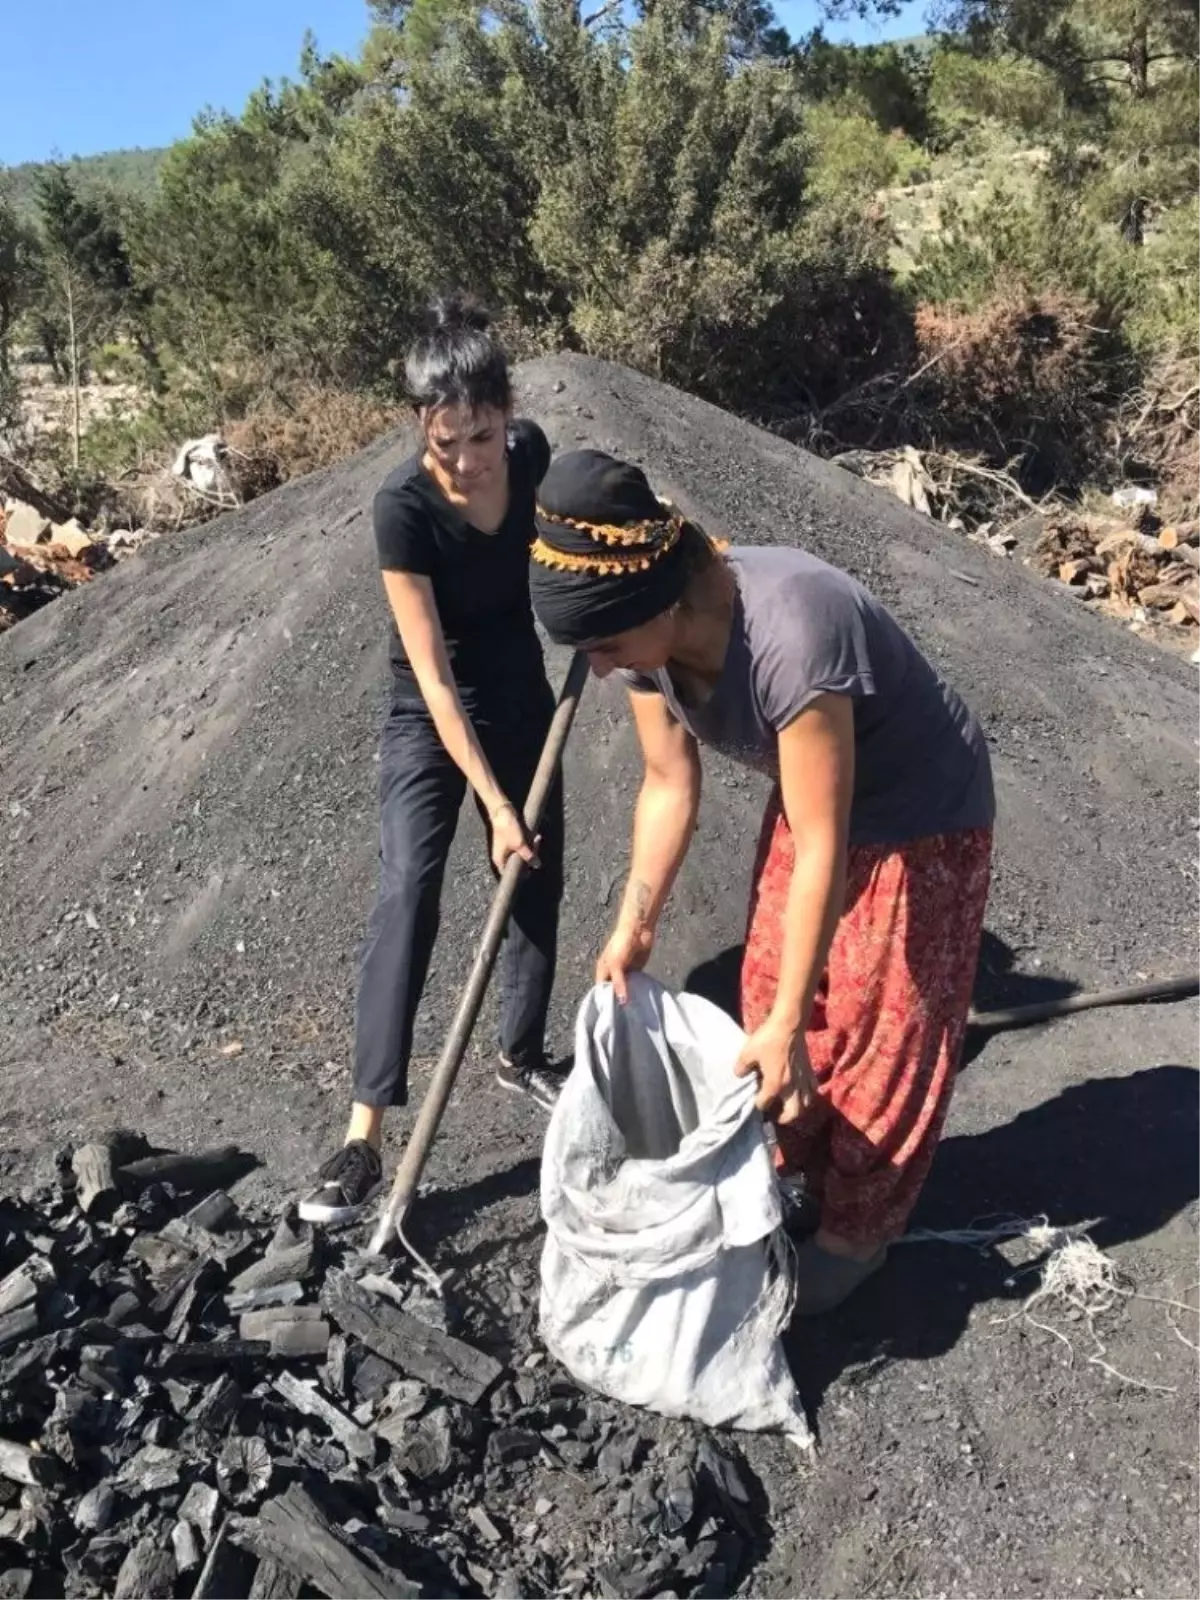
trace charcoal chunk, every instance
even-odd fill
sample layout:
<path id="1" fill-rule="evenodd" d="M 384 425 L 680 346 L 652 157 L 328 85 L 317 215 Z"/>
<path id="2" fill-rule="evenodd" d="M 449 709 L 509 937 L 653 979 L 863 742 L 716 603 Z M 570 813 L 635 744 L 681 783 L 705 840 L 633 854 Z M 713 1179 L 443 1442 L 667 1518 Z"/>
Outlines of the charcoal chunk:
<path id="1" fill-rule="evenodd" d="M 297 1600 L 302 1588 L 301 1578 L 272 1557 L 263 1557 L 258 1563 L 249 1591 L 249 1600 Z"/>
<path id="2" fill-rule="evenodd" d="M 81 1497 L 75 1509 L 73 1518 L 76 1528 L 86 1532 L 103 1533 L 110 1525 L 113 1519 L 116 1498 L 115 1491 L 109 1483 L 102 1481 Z"/>
<path id="3" fill-rule="evenodd" d="M 178 1508 L 179 1518 L 186 1520 L 198 1529 L 205 1544 L 209 1544 L 213 1538 L 219 1510 L 219 1495 L 216 1489 L 204 1483 L 194 1483 L 189 1488 Z"/>
<path id="4" fill-rule="evenodd" d="M 241 1519 L 236 1530 L 237 1540 L 248 1545 L 260 1558 L 269 1557 L 281 1563 L 325 1596 L 353 1595 L 362 1600 L 407 1600 L 422 1593 L 421 1587 L 373 1556 L 369 1562 L 350 1536 L 322 1508 L 310 1492 L 295 1483 L 282 1494 L 266 1501 L 255 1519 Z"/>
<path id="5" fill-rule="evenodd" d="M 233 1291 L 225 1296 L 227 1309 L 235 1315 L 271 1307 L 294 1305 L 303 1298 L 304 1289 L 299 1280 L 295 1279 L 242 1291 Z"/>
<path id="6" fill-rule="evenodd" d="M 173 1594 L 177 1575 L 174 1556 L 169 1544 L 156 1537 L 145 1537 L 131 1547 L 120 1567 L 113 1592 L 114 1600 L 168 1600 Z"/>
<path id="7" fill-rule="evenodd" d="M 698 1449 L 696 1459 L 696 1476 L 700 1491 L 716 1503 L 724 1517 L 747 1538 L 753 1538 L 755 1529 L 750 1513 L 751 1495 L 750 1481 L 744 1463 L 731 1448 L 719 1446 L 710 1438 L 705 1438 Z"/>
<path id="8" fill-rule="evenodd" d="M 255 1563 L 252 1557 L 234 1542 L 229 1520 L 220 1527 L 210 1548 L 192 1594 L 194 1600 L 245 1600 L 249 1595 L 255 1572 Z"/>
<path id="9" fill-rule="evenodd" d="M 235 1379 L 227 1373 L 222 1373 L 204 1391 L 192 1410 L 188 1420 L 197 1431 L 221 1437 L 233 1425 L 242 1402 L 242 1391 Z"/>
<path id="10" fill-rule="evenodd" d="M 144 1446 L 124 1464 L 116 1479 L 117 1487 L 130 1495 L 140 1495 L 163 1490 L 178 1485 L 185 1458 L 179 1451 L 151 1444 Z"/>
<path id="11" fill-rule="evenodd" d="M 524 1428 L 510 1427 L 497 1429 L 489 1438 L 487 1452 L 489 1460 L 495 1464 L 504 1465 L 535 1458 L 541 1452 L 542 1442 L 538 1434 Z"/>
<path id="12" fill-rule="evenodd" d="M 299 1244 L 266 1256 L 244 1269 L 232 1282 L 231 1289 L 234 1293 L 245 1293 L 249 1291 L 275 1287 L 291 1281 L 302 1281 L 312 1272 L 316 1263 L 316 1253 L 312 1241 L 305 1241 Z"/>
<path id="13" fill-rule="evenodd" d="M 394 1465 L 405 1474 L 430 1483 L 439 1482 L 450 1473 L 455 1461 L 454 1419 L 445 1407 L 438 1407 L 425 1416 L 415 1420 L 399 1420 L 378 1430 L 390 1446 Z"/>
<path id="14" fill-rule="evenodd" d="M 610 1482 L 630 1475 L 635 1471 L 639 1458 L 644 1452 L 644 1442 L 637 1434 L 619 1434 L 610 1439 L 600 1450 L 597 1458 L 596 1469 L 603 1480 Z"/>
<path id="15" fill-rule="evenodd" d="M 502 1368 L 492 1357 L 370 1294 L 341 1272 L 329 1272 L 321 1292 L 321 1303 L 328 1316 L 346 1333 L 355 1335 L 377 1354 L 399 1367 L 403 1373 L 471 1406 L 478 1403 L 501 1374 Z"/>
<path id="16" fill-rule="evenodd" d="M 372 1435 L 359 1427 L 318 1393 L 314 1385 L 302 1381 L 286 1371 L 274 1380 L 274 1388 L 296 1409 L 322 1422 L 339 1442 L 356 1458 L 373 1463 L 377 1453 L 376 1442 Z"/>
<path id="17" fill-rule="evenodd" d="M 257 1165 L 257 1159 L 233 1146 L 225 1146 L 191 1154 L 171 1152 L 122 1163 L 117 1174 L 121 1186 L 135 1192 L 153 1184 L 169 1184 L 179 1192 L 211 1189 L 236 1180 Z"/>
<path id="18" fill-rule="evenodd" d="M 235 1505 L 250 1505 L 265 1493 L 270 1483 L 273 1468 L 270 1453 L 260 1438 L 234 1435 L 225 1441 L 217 1461 L 216 1472 L 218 1484 L 223 1495 Z"/>
<path id="19" fill-rule="evenodd" d="M 171 1535 L 173 1553 L 178 1573 L 189 1573 L 201 1564 L 201 1547 L 197 1530 L 187 1520 L 180 1520 L 174 1525 Z"/>
<path id="20" fill-rule="evenodd" d="M 56 1475 L 56 1464 L 53 1457 L 44 1455 L 23 1444 L 0 1439 L 0 1476 L 13 1482 L 29 1485 L 38 1485 L 52 1482 Z"/>
<path id="21" fill-rule="evenodd" d="M 236 1204 L 226 1192 L 218 1189 L 211 1193 L 185 1213 L 184 1219 L 187 1223 L 217 1234 L 230 1226 L 238 1219 L 238 1209 Z"/>

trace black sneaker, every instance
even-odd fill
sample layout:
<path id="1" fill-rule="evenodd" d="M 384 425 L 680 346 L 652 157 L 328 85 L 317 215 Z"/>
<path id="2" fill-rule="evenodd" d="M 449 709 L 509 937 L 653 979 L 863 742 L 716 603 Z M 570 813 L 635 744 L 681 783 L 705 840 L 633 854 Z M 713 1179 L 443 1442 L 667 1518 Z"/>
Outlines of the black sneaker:
<path id="1" fill-rule="evenodd" d="M 298 1206 L 299 1217 L 304 1221 L 336 1225 L 356 1221 L 382 1188 L 382 1167 L 380 1154 L 365 1140 L 359 1139 L 347 1143 L 322 1165 L 318 1173 L 321 1182 Z"/>
<path id="2" fill-rule="evenodd" d="M 558 1074 L 545 1070 L 544 1066 L 519 1062 L 500 1055 L 496 1071 L 497 1082 L 507 1090 L 526 1094 L 545 1110 L 552 1111 L 561 1091 L 562 1079 Z"/>
<path id="3" fill-rule="evenodd" d="M 776 1174 L 782 1210 L 782 1225 L 786 1234 L 796 1243 L 806 1240 L 816 1233 L 820 1224 L 821 1209 L 819 1199 L 807 1188 L 803 1175 Z"/>

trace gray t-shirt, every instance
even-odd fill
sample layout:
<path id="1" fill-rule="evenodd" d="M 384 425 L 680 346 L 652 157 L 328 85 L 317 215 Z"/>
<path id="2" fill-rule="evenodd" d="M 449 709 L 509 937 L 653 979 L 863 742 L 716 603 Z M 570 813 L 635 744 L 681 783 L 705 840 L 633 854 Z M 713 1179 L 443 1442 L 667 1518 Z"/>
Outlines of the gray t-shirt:
<path id="1" fill-rule="evenodd" d="M 711 697 L 703 706 L 683 705 L 666 669 L 647 675 L 621 673 L 632 689 L 662 693 L 673 716 L 700 742 L 778 779 L 778 736 L 814 698 L 825 692 L 846 695 L 853 699 L 856 761 L 849 836 L 854 844 L 891 843 L 992 824 L 995 806 L 989 758 L 982 730 L 959 696 L 941 680 L 904 631 L 874 597 L 850 577 L 801 549 L 737 546 L 725 554 L 736 580 L 737 595 L 727 656 Z"/>

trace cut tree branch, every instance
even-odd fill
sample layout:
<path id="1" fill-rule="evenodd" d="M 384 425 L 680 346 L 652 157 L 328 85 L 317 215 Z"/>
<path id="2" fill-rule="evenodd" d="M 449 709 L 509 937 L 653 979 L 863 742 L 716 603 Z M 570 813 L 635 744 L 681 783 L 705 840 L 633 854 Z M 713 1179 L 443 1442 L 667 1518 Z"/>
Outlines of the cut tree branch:
<path id="1" fill-rule="evenodd" d="M 581 26 L 585 29 L 589 29 L 609 15 L 619 11 L 623 0 L 606 0 L 606 2 L 595 11 L 581 19 Z"/>

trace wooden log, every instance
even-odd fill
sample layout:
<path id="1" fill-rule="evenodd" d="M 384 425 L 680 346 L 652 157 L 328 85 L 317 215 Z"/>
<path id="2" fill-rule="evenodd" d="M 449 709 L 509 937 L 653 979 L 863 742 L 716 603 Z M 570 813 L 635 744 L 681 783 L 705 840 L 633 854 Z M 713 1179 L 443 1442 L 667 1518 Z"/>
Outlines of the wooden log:
<path id="1" fill-rule="evenodd" d="M 1068 585 L 1074 585 L 1083 581 L 1088 574 L 1094 570 L 1092 561 L 1086 558 L 1063 561 L 1058 568 L 1058 577 L 1061 582 Z"/>
<path id="2" fill-rule="evenodd" d="M 347 1333 L 355 1335 L 372 1351 L 407 1374 L 468 1405 L 476 1405 L 504 1371 L 499 1362 L 482 1351 L 435 1328 L 360 1289 L 344 1272 L 330 1271 L 321 1292 L 321 1304 L 328 1316 Z"/>
<path id="3" fill-rule="evenodd" d="M 315 1262 L 315 1250 L 312 1241 L 305 1241 L 297 1245 L 266 1255 L 243 1270 L 230 1284 L 231 1294 L 241 1294 L 272 1287 L 294 1280 L 302 1280 L 312 1273 Z"/>
<path id="4" fill-rule="evenodd" d="M 1191 521 L 1168 526 L 1161 530 L 1158 536 L 1158 542 L 1162 548 L 1176 553 L 1181 549 L 1200 545 L 1200 521 Z"/>
<path id="5" fill-rule="evenodd" d="M 55 1480 L 55 1458 L 35 1451 L 31 1447 L 0 1438 L 0 1477 L 12 1482 L 30 1486 L 47 1485 Z"/>
<path id="6" fill-rule="evenodd" d="M 72 1169 L 76 1179 L 76 1196 L 79 1207 L 86 1214 L 91 1214 L 100 1202 L 105 1201 L 114 1209 L 119 1200 L 120 1194 L 116 1178 L 113 1151 L 109 1144 L 91 1143 L 77 1147 L 72 1156 Z"/>
<path id="7" fill-rule="evenodd" d="M 302 1588 L 301 1578 L 270 1556 L 260 1559 L 249 1592 L 249 1600 L 297 1600 Z"/>
<path id="8" fill-rule="evenodd" d="M 1108 533 L 1095 544 L 1094 549 L 1095 554 L 1100 557 L 1118 556 L 1134 549 L 1152 555 L 1154 559 L 1162 559 L 1164 554 L 1163 548 L 1156 539 L 1128 528 L 1124 528 Z"/>
<path id="9" fill-rule="evenodd" d="M 1147 584 L 1146 589 L 1138 589 L 1138 602 L 1151 608 L 1155 611 L 1169 611 L 1179 597 L 1179 584 Z"/>
<path id="10" fill-rule="evenodd" d="M 374 1463 L 377 1453 L 377 1441 L 371 1433 L 361 1428 L 336 1407 L 322 1397 L 314 1385 L 304 1382 L 289 1372 L 283 1372 L 274 1380 L 273 1388 L 297 1410 L 322 1422 L 351 1455 L 365 1462 Z"/>
<path id="11" fill-rule="evenodd" d="M 144 1158 L 151 1148 L 143 1135 L 122 1129 L 112 1131 L 101 1138 L 78 1147 L 73 1153 L 71 1165 L 76 1179 L 76 1201 L 85 1214 L 114 1209 L 121 1196 L 117 1172 L 124 1164 Z"/>
<path id="12" fill-rule="evenodd" d="M 122 1187 L 137 1192 L 153 1183 L 169 1184 L 179 1190 L 211 1189 L 236 1180 L 256 1165 L 256 1159 L 235 1146 L 223 1146 L 194 1153 L 167 1152 L 124 1163 L 118 1168 L 117 1176 Z"/>
<path id="13" fill-rule="evenodd" d="M 256 1517 L 239 1519 L 233 1536 L 261 1558 L 270 1558 L 294 1573 L 298 1578 L 332 1600 L 351 1595 L 363 1600 L 415 1600 L 422 1589 L 399 1572 L 368 1563 L 323 1511 L 311 1494 L 295 1483 L 282 1494 L 265 1502 Z"/>
<path id="14" fill-rule="evenodd" d="M 1200 594 L 1193 586 L 1178 592 L 1173 614 L 1182 611 L 1185 615 L 1183 620 L 1189 620 L 1194 623 L 1200 623 Z"/>
<path id="15" fill-rule="evenodd" d="M 193 1600 L 248 1600 L 255 1573 L 254 1559 L 232 1539 L 232 1519 L 227 1518 L 218 1529 L 192 1593 Z"/>

